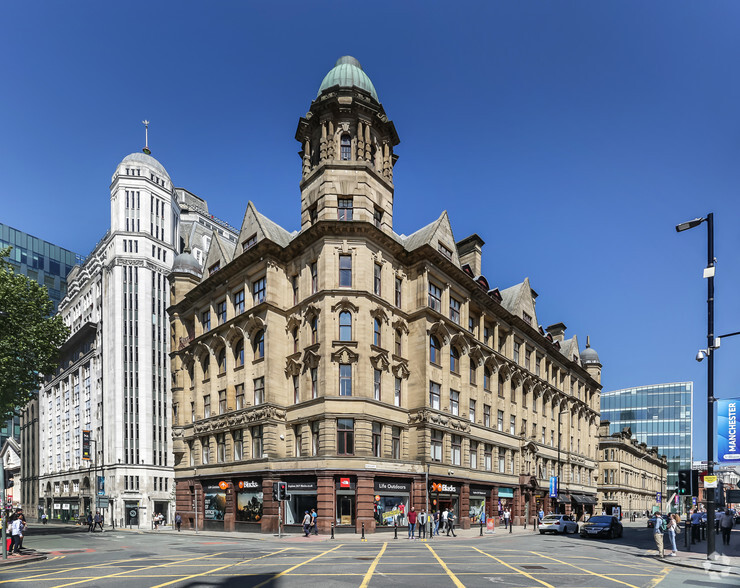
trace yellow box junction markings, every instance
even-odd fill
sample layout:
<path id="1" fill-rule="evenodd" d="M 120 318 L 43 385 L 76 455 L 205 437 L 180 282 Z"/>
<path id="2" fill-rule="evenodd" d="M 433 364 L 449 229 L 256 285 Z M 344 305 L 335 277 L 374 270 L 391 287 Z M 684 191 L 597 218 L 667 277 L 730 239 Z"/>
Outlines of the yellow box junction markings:
<path id="1" fill-rule="evenodd" d="M 171 581 L 154 586 L 151 588 L 160 588 L 194 578 L 210 574 L 227 568 L 261 559 L 287 551 L 293 548 L 284 548 L 284 549 L 257 557 L 246 560 L 242 560 L 235 563 L 229 564 L 197 574 L 188 575 Z"/>
<path id="2" fill-rule="evenodd" d="M 530 553 L 537 555 L 546 559 L 570 566 L 574 568 L 582 571 L 585 573 L 592 575 L 614 582 L 622 584 L 631 588 L 640 588 L 633 585 L 622 581 L 612 577 L 588 570 L 567 562 L 564 562 L 555 558 L 531 551 Z"/>
<path id="3" fill-rule="evenodd" d="M 254 588 L 259 588 L 282 576 L 287 574 L 295 569 L 313 561 L 321 557 L 326 554 L 336 550 L 343 546 L 343 543 L 333 548 L 323 552 L 305 561 L 295 565 L 279 573 L 274 575 L 270 578 L 253 587 Z"/>
<path id="4" fill-rule="evenodd" d="M 486 556 L 495 560 L 501 564 L 509 568 L 546 587 L 547 588 L 555 588 L 550 584 L 538 579 L 528 573 L 518 569 L 510 565 L 499 558 L 489 554 L 475 547 L 473 547 L 474 550 Z"/>
<path id="5" fill-rule="evenodd" d="M 118 560 L 101 564 L 79 566 L 68 568 L 61 568 L 58 570 L 41 574 L 37 574 L 24 579 L 23 581 L 34 579 L 41 579 L 42 577 L 69 571 L 73 571 L 83 569 L 87 570 L 102 567 L 108 567 L 112 564 L 129 562 L 139 560 L 150 559 L 146 557 L 139 558 L 133 558 Z M 6 580 L 1 580 L 0 584 L 13 582 L 19 580 L 11 579 Z"/>
<path id="6" fill-rule="evenodd" d="M 457 588 L 465 588 L 464 584 L 463 584 L 448 567 L 445 563 L 436 553 L 428 543 L 425 545 L 448 575 L 450 577 Z"/>
<path id="7" fill-rule="evenodd" d="M 377 566 L 387 547 L 387 542 L 384 542 L 382 547 L 380 551 L 371 565 L 366 574 L 360 587 L 361 588 L 367 588 L 370 580 Z"/>

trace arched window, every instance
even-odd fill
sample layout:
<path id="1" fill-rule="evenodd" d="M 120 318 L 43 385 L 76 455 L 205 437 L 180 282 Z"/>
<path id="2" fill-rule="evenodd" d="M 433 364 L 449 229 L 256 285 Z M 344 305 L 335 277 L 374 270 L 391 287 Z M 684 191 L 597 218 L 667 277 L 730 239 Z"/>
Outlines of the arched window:
<path id="1" fill-rule="evenodd" d="M 264 329 L 257 332 L 254 338 L 253 348 L 254 354 L 254 359 L 260 359 L 264 357 Z"/>
<path id="2" fill-rule="evenodd" d="M 402 334 L 400 329 L 395 329 L 395 354 L 400 357 L 402 356 Z"/>
<path id="3" fill-rule="evenodd" d="M 205 358 L 202 364 L 203 372 L 203 378 L 204 380 L 209 378 L 210 355 L 211 354 L 208 354 Z"/>
<path id="4" fill-rule="evenodd" d="M 374 337 L 373 341 L 375 346 L 380 347 L 381 345 L 381 324 L 380 320 L 376 318 L 374 321 Z"/>
<path id="5" fill-rule="evenodd" d="M 217 356 L 218 373 L 221 374 L 225 373 L 225 361 L 226 353 L 225 348 L 221 348 L 218 353 Z"/>
<path id="6" fill-rule="evenodd" d="M 459 373 L 460 354 L 458 350 L 454 345 L 450 345 L 450 371 L 455 373 Z"/>
<path id="7" fill-rule="evenodd" d="M 236 367 L 243 366 L 244 364 L 244 344 L 243 340 L 239 340 L 235 347 L 234 353 L 235 363 Z"/>
<path id="8" fill-rule="evenodd" d="M 317 317 L 313 317 L 311 321 L 311 343 L 314 344 L 318 342 L 318 319 Z"/>
<path id="9" fill-rule="evenodd" d="M 440 352 L 440 344 L 438 339 L 434 335 L 430 335 L 430 363 L 440 364 L 441 359 Z"/>
<path id="10" fill-rule="evenodd" d="M 345 133 L 341 135 L 340 144 L 340 156 L 341 160 L 347 161 L 351 160 L 351 138 L 349 134 Z"/>
<path id="11" fill-rule="evenodd" d="M 339 340 L 344 341 L 352 341 L 352 314 L 348 311 L 341 311 L 339 317 Z"/>

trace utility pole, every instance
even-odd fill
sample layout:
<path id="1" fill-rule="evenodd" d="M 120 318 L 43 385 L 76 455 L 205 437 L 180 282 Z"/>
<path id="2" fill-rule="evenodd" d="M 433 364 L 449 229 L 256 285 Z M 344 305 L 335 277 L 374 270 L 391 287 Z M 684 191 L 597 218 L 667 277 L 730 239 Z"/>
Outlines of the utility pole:
<path id="1" fill-rule="evenodd" d="M 0 461 L 0 498 L 2 501 L 2 518 L 0 519 L 0 523 L 2 526 L 2 530 L 1 534 L 2 538 L 2 549 L 3 559 L 7 559 L 8 555 L 7 550 L 7 534 L 6 529 L 7 525 L 5 493 L 5 477 L 4 466 L 1 459 Z"/>

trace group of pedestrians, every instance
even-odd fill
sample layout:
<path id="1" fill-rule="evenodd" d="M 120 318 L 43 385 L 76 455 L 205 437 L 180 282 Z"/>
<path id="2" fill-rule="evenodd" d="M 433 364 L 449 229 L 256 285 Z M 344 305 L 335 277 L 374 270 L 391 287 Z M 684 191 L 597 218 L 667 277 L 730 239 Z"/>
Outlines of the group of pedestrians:
<path id="1" fill-rule="evenodd" d="M 104 523 L 104 517 L 98 510 L 94 516 L 93 516 L 91 512 L 88 512 L 86 521 L 88 525 L 88 532 L 95 532 L 96 528 L 100 527 L 101 532 L 104 532 L 103 521 Z"/>
<path id="2" fill-rule="evenodd" d="M 676 535 L 681 533 L 679 514 L 674 513 L 664 516 L 657 512 L 654 521 L 654 537 L 658 551 L 658 557 L 665 558 L 664 537 L 668 533 L 671 549 L 668 557 L 677 557 Z M 717 521 L 719 528 L 722 533 L 723 545 L 729 545 L 732 529 L 734 525 L 734 513 L 730 508 L 720 512 Z M 706 524 L 706 512 L 696 507 L 692 512 L 689 519 L 692 532 L 692 545 L 700 540 L 700 531 L 702 524 Z"/>
<path id="3" fill-rule="evenodd" d="M 304 536 L 307 537 L 312 534 L 314 535 L 318 535 L 317 520 L 317 513 L 315 508 L 312 508 L 310 511 L 306 510 L 304 515 L 303 524 Z"/>
<path id="4" fill-rule="evenodd" d="M 430 536 L 440 536 L 440 525 L 442 528 L 442 532 L 446 532 L 446 535 L 456 537 L 455 530 L 455 524 L 456 518 L 454 512 L 450 509 L 445 508 L 442 512 L 438 510 L 432 513 L 426 513 L 426 509 L 422 509 L 420 513 L 416 512 L 415 507 L 412 507 L 407 517 L 408 523 L 408 538 L 412 540 L 416 538 L 421 539 L 426 539 L 428 530 Z"/>
<path id="5" fill-rule="evenodd" d="M 9 518 L 7 532 L 10 536 L 10 547 L 8 550 L 8 555 L 20 555 L 25 531 L 28 525 L 27 524 L 22 508 L 17 508 L 15 513 Z"/>

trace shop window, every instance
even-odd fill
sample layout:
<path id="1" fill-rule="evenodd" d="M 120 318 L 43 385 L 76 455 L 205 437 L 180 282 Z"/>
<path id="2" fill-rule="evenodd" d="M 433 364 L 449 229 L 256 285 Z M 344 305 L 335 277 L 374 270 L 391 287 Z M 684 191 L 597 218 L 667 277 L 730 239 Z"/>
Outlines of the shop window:
<path id="1" fill-rule="evenodd" d="M 354 419 L 337 419 L 337 455 L 354 455 Z"/>

